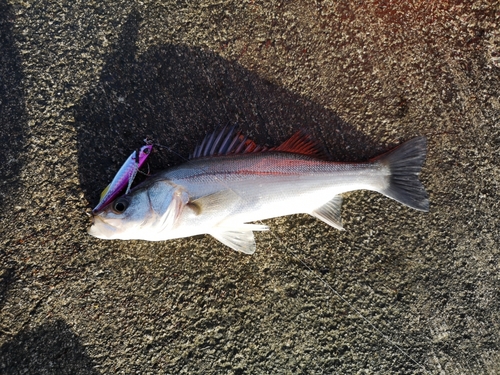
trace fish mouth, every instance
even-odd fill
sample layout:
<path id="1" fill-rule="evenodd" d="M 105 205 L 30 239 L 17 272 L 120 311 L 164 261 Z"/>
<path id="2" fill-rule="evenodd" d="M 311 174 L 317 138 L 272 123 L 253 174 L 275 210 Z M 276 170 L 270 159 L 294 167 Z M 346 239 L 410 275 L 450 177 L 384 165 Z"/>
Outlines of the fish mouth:
<path id="1" fill-rule="evenodd" d="M 112 239 L 116 233 L 116 228 L 113 226 L 107 223 L 98 216 L 93 215 L 92 220 L 92 225 L 87 230 L 88 234 L 94 237 L 102 239 Z"/>

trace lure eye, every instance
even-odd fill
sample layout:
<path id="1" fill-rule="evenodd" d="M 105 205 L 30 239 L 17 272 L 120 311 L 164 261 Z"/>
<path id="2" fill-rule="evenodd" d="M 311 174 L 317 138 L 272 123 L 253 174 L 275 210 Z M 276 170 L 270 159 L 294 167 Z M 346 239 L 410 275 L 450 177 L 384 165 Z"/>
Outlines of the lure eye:
<path id="1" fill-rule="evenodd" d="M 128 201 L 124 199 L 118 199 L 113 205 L 113 209 L 115 212 L 120 214 L 124 212 L 128 207 Z"/>

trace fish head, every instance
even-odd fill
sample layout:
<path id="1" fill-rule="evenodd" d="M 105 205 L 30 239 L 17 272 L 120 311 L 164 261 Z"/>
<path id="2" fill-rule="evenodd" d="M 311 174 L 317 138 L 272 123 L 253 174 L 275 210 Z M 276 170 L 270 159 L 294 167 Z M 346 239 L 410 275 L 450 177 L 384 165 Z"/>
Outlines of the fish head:
<path id="1" fill-rule="evenodd" d="M 126 195 L 119 197 L 93 216 L 93 223 L 87 232 L 92 236 L 103 239 L 116 239 L 127 240 L 136 239 L 159 240 L 168 238 L 168 233 L 173 229 L 176 220 L 189 200 L 188 196 L 183 188 L 166 180 L 154 180 L 143 183 Z"/>

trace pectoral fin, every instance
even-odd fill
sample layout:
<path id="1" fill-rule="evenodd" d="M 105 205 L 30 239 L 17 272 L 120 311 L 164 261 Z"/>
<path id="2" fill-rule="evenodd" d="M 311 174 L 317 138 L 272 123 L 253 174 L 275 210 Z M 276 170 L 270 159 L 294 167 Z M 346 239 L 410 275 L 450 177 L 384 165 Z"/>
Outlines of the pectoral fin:
<path id="1" fill-rule="evenodd" d="M 310 214 L 315 217 L 321 220 L 331 226 L 335 228 L 340 230 L 344 230 L 341 221 L 341 212 L 342 196 L 338 195 L 332 199 L 322 206 L 312 211 Z"/>
<path id="2" fill-rule="evenodd" d="M 234 227 L 218 227 L 213 229 L 209 234 L 227 246 L 235 250 L 248 254 L 252 254 L 256 251 L 256 246 L 253 231 L 262 231 L 270 229 L 266 225 L 246 224 L 242 224 Z"/>
<path id="3" fill-rule="evenodd" d="M 229 210 L 237 203 L 243 199 L 237 194 L 233 190 L 228 189 L 204 196 L 194 200 L 190 201 L 189 204 L 194 211 L 199 214 L 209 215 L 213 213 L 217 213 L 220 217 L 220 213 L 225 210 Z"/>

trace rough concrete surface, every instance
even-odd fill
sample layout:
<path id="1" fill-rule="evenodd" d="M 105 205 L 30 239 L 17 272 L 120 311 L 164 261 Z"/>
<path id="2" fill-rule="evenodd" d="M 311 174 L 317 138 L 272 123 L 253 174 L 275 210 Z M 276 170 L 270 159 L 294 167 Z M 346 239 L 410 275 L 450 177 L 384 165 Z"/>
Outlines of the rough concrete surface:
<path id="1" fill-rule="evenodd" d="M 500 4 L 496 1 L 223 1 L 209 0 L 187 1 L 10 1 L 0 0 L 0 220 L 0 374 L 500 374 L 499 216 L 500 140 Z M 273 230 L 257 234 L 257 252 L 252 256 L 236 253 L 208 236 L 161 242 L 96 240 L 87 234 L 90 210 L 123 161 L 148 134 L 175 151 L 158 150 L 149 158 L 152 172 L 180 163 L 207 132 L 233 123 L 259 143 L 274 146 L 298 129 L 306 129 L 323 143 L 335 160 L 363 161 L 419 134 L 428 137 L 428 157 L 420 177 L 432 199 L 429 214 L 411 210 L 375 193 L 356 192 L 345 195 L 342 214 L 346 231 L 340 232 L 305 214 L 266 221 Z"/>

